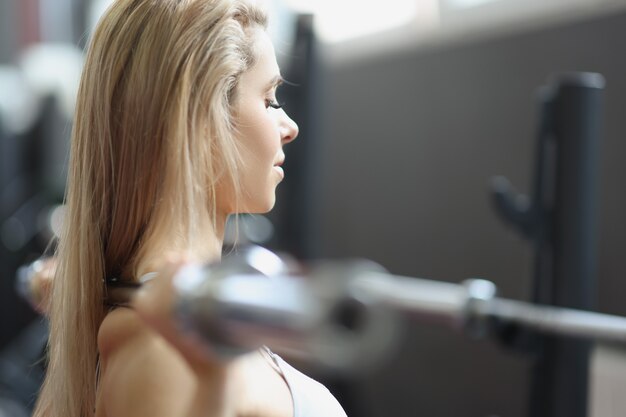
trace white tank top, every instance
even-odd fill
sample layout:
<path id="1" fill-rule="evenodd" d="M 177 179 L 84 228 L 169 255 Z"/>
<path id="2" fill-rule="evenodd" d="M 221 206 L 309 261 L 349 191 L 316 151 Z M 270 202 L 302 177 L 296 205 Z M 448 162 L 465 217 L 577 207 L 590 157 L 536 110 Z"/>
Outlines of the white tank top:
<path id="1" fill-rule="evenodd" d="M 272 352 L 267 348 L 262 349 L 276 366 L 289 387 L 293 401 L 294 411 L 293 417 L 347 417 L 345 412 L 337 400 L 324 385 L 307 376 L 291 366 L 280 357 Z"/>

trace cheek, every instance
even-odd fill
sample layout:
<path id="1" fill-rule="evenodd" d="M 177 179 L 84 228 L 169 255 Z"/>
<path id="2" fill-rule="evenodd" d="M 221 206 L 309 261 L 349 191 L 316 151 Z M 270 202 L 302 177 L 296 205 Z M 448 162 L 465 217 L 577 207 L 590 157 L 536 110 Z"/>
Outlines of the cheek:
<path id="1" fill-rule="evenodd" d="M 273 207 L 275 199 L 274 192 L 279 180 L 278 175 L 273 167 L 280 149 L 280 140 L 275 123 L 269 114 L 259 115 L 244 128 L 240 129 L 242 149 L 242 159 L 241 184 L 243 195 L 242 207 L 245 212 L 258 213 L 265 213 Z"/>
<path id="2" fill-rule="evenodd" d="M 244 146 L 246 154 L 246 159 L 250 159 L 258 161 L 258 163 L 272 163 L 274 158 L 278 152 L 280 145 L 280 140 L 276 122 L 264 108 L 263 113 L 254 115 L 257 117 L 250 117 L 245 127 L 240 130 L 242 143 Z M 272 160 L 267 161 L 268 157 Z M 245 162 L 254 162 L 249 160 Z"/>

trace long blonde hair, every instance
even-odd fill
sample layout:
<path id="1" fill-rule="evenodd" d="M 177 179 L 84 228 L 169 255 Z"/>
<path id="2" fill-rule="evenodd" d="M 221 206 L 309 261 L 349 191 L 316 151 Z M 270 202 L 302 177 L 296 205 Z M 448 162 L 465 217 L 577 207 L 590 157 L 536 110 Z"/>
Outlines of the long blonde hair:
<path id="1" fill-rule="evenodd" d="M 90 43 L 79 89 L 69 164 L 65 227 L 57 253 L 58 267 L 53 286 L 50 313 L 49 366 L 34 415 L 38 417 L 84 417 L 94 414 L 96 392 L 97 332 L 106 312 L 103 304 L 105 276 L 132 280 L 150 255 L 167 248 L 200 250 L 206 241 L 206 233 L 216 227 L 217 191 L 224 184 L 237 195 L 239 190 L 237 178 L 240 164 L 235 140 L 232 105 L 240 75 L 255 63 L 253 29 L 266 26 L 266 17 L 262 10 L 242 0 L 116 0 L 101 20 Z"/>

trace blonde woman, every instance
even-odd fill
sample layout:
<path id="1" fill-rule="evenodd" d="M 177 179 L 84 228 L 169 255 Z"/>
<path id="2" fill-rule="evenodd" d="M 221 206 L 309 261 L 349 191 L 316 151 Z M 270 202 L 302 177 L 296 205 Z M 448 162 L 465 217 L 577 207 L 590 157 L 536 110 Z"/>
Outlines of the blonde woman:
<path id="1" fill-rule="evenodd" d="M 283 416 L 337 416 L 346 415 L 329 392 L 270 353 L 255 352 L 226 363 L 214 359 L 209 352 L 179 332 L 170 320 L 172 276 L 183 263 L 214 261 L 220 256 L 226 218 L 233 213 L 269 211 L 274 204 L 276 187 L 282 179 L 283 146 L 296 138 L 299 129 L 276 101 L 276 89 L 281 79 L 272 44 L 265 32 L 266 16 L 257 6 L 238 0 L 116 0 L 102 18 L 91 40 L 78 96 L 69 167 L 66 222 L 56 257 L 57 267 L 48 309 L 50 314 L 49 367 L 35 411 L 36 417 Z M 106 278 L 136 282 L 144 274 L 157 271 L 157 278 L 137 297 L 131 308 L 110 309 L 104 303 Z"/>

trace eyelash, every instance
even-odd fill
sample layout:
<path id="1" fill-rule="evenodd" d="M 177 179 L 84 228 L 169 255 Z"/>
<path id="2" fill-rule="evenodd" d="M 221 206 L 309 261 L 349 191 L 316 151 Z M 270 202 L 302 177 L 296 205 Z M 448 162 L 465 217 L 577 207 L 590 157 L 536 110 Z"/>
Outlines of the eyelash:
<path id="1" fill-rule="evenodd" d="M 268 108 L 270 107 L 274 109 L 280 109 L 283 107 L 284 103 L 280 103 L 274 100 L 272 100 L 268 99 L 267 101 L 266 99 L 266 108 Z"/>

